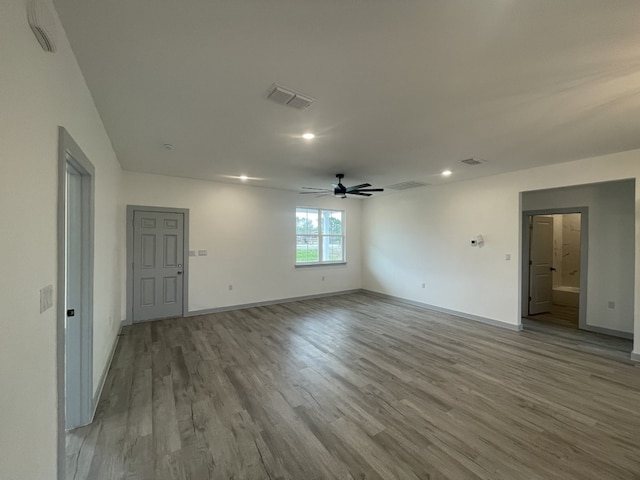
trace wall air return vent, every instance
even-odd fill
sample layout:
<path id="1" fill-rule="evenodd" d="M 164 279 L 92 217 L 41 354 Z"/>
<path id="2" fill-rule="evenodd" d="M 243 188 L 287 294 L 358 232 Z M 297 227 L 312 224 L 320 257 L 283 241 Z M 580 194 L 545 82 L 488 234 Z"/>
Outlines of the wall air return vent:
<path id="1" fill-rule="evenodd" d="M 469 159 L 460 160 L 461 163 L 472 166 L 478 165 L 484 163 L 485 163 L 485 161 L 481 159 L 475 158 L 467 158 Z"/>
<path id="2" fill-rule="evenodd" d="M 386 188 L 394 190 L 403 190 L 421 187 L 430 185 L 431 184 L 415 181 L 405 181 L 407 182 L 403 182 L 391 185 L 384 187 Z"/>
<path id="3" fill-rule="evenodd" d="M 280 104 L 289 106 L 298 109 L 307 109 L 314 101 L 314 99 L 308 96 L 276 84 L 274 84 L 271 88 L 269 92 L 268 98 L 273 101 Z"/>
<path id="4" fill-rule="evenodd" d="M 52 53 L 56 51 L 55 40 L 55 21 L 52 13 L 43 0 L 29 0 L 27 3 L 27 20 L 36 38 L 44 51 Z"/>

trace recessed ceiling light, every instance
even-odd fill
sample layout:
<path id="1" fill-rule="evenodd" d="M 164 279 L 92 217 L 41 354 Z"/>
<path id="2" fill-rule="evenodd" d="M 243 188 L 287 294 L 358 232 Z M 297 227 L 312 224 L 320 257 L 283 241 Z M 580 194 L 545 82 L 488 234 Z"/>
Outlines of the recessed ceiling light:
<path id="1" fill-rule="evenodd" d="M 315 135 L 312 133 L 304 133 L 302 136 L 303 138 L 307 140 L 311 140 L 315 138 Z"/>
<path id="2" fill-rule="evenodd" d="M 444 170 L 441 174 L 446 177 L 451 175 L 452 173 L 452 171 L 450 170 Z"/>
<path id="3" fill-rule="evenodd" d="M 242 176 L 239 176 L 239 179 L 242 181 L 246 181 L 248 180 L 248 176 L 244 175 L 240 175 Z"/>

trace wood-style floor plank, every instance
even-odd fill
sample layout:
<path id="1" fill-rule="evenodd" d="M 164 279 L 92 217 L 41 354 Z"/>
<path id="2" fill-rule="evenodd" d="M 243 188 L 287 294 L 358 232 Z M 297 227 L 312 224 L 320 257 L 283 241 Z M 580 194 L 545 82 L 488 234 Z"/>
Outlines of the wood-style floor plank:
<path id="1" fill-rule="evenodd" d="M 341 479 L 358 480 L 418 479 L 443 480 L 573 480 L 640 479 L 640 370 L 623 355 L 629 344 L 600 335 L 529 321 L 524 332 L 513 332 L 367 294 L 353 294 L 180 319 L 173 319 L 125 327 L 110 370 L 93 425 L 70 432 L 67 439 L 67 468 L 69 480 Z"/>

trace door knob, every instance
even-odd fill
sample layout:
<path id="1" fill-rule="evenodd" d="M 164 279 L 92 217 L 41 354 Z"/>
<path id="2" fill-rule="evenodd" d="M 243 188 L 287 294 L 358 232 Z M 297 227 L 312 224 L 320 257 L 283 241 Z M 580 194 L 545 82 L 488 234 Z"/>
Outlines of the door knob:
<path id="1" fill-rule="evenodd" d="M 557 271 L 557 269 L 553 267 L 550 267 L 550 270 L 553 271 Z"/>

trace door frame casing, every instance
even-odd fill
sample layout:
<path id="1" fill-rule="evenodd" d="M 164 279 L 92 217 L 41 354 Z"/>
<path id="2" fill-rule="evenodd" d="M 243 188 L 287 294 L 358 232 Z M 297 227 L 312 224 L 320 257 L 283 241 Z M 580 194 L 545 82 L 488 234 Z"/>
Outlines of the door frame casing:
<path id="1" fill-rule="evenodd" d="M 580 257 L 580 281 L 579 304 L 579 329 L 595 331 L 587 325 L 587 296 L 588 274 L 588 234 L 589 220 L 588 215 L 589 207 L 582 206 L 577 207 L 542 209 L 522 211 L 522 223 L 521 270 L 522 274 L 521 307 L 522 317 L 527 316 L 529 309 L 529 304 L 530 276 L 529 271 L 530 249 L 530 238 L 531 232 L 529 226 L 529 218 L 538 215 L 551 215 L 581 213 Z"/>
<path id="2" fill-rule="evenodd" d="M 151 206 L 133 205 L 127 205 L 126 222 L 126 273 L 126 287 L 127 291 L 126 298 L 126 313 L 125 324 L 129 325 L 133 324 L 133 268 L 134 246 L 134 212 L 139 211 L 169 213 L 176 213 L 183 214 L 184 221 L 183 226 L 183 275 L 182 297 L 183 301 L 182 310 L 182 317 L 187 316 L 188 310 L 188 304 L 189 252 L 189 209 Z"/>
<path id="3" fill-rule="evenodd" d="M 93 295 L 94 273 L 94 227 L 95 205 L 95 167 L 64 127 L 60 126 L 58 130 L 58 200 L 57 223 L 57 312 L 56 335 L 57 405 L 58 418 L 57 425 L 57 451 L 58 455 L 57 468 L 58 478 L 65 478 L 66 472 L 65 436 L 66 432 L 66 396 L 65 373 L 66 333 L 65 329 L 66 315 L 66 274 L 67 264 L 66 255 L 67 233 L 66 229 L 67 189 L 67 165 L 71 164 L 81 175 L 82 189 L 82 241 L 83 247 L 81 263 L 82 286 L 81 317 L 83 323 L 81 337 L 81 399 L 80 403 L 82 423 L 90 423 L 94 412 L 93 397 Z"/>

